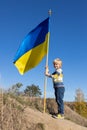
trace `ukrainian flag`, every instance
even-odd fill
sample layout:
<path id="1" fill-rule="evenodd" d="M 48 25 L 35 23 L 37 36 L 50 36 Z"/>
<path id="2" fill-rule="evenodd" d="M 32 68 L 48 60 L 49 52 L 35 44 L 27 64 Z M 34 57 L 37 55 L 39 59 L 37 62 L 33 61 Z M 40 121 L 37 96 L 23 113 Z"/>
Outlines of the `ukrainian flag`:
<path id="1" fill-rule="evenodd" d="M 19 73 L 23 75 L 24 73 L 38 65 L 46 54 L 47 54 L 48 48 L 48 42 L 50 33 L 49 32 L 49 16 L 47 19 L 42 22 L 33 30 L 29 33 L 28 34 L 24 39 L 21 44 L 14 58 L 13 64 L 14 62 L 14 64 L 17 68 L 19 72 Z"/>

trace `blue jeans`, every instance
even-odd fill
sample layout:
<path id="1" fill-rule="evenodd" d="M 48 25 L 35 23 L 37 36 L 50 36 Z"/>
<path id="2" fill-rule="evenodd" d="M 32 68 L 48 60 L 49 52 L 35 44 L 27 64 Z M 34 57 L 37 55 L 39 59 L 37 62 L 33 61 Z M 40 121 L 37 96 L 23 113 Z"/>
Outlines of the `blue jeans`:
<path id="1" fill-rule="evenodd" d="M 63 101 L 65 89 L 64 87 L 57 87 L 53 88 L 55 89 L 55 97 L 58 107 L 58 114 L 64 114 L 64 102 Z"/>

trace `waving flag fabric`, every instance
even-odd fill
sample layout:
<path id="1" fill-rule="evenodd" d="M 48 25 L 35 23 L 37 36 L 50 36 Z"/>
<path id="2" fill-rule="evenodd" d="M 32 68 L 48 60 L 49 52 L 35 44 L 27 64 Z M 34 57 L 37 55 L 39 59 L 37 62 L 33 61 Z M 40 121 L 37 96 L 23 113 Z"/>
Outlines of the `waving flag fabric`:
<path id="1" fill-rule="evenodd" d="M 28 34 L 24 39 L 21 44 L 14 58 L 14 62 L 13 62 L 15 66 L 16 66 L 20 74 L 22 74 L 22 75 L 29 70 L 33 68 L 39 64 L 43 58 L 47 53 L 48 47 L 47 49 L 48 45 L 49 33 L 49 16 L 47 19 L 42 22 L 33 30 L 29 33 Z"/>

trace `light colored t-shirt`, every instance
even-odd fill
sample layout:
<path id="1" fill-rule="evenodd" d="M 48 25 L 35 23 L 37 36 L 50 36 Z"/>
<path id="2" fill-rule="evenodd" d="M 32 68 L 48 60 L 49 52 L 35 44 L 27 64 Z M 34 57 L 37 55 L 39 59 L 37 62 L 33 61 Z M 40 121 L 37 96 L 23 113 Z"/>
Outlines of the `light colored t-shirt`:
<path id="1" fill-rule="evenodd" d="M 63 72 L 61 68 L 59 69 L 58 69 L 54 72 L 52 73 L 51 78 L 52 78 L 54 87 L 64 87 L 63 80 Z"/>

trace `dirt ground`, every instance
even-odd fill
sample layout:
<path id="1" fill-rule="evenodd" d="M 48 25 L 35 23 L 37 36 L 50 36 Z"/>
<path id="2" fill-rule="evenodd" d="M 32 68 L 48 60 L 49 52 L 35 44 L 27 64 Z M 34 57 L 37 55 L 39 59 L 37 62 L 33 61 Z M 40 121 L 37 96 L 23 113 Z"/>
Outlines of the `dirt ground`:
<path id="1" fill-rule="evenodd" d="M 36 126 L 34 130 L 76 130 L 74 129 L 81 130 L 87 130 L 87 128 L 76 124 L 68 120 L 64 119 L 56 119 L 52 118 L 52 116 L 46 113 L 42 113 L 36 110 L 30 109 L 31 108 L 26 108 L 24 111 L 24 116 L 26 119 L 29 126 L 29 122 L 30 124 L 34 124 L 35 125 L 36 123 Z M 31 127 L 32 129 L 33 130 L 33 126 Z"/>

